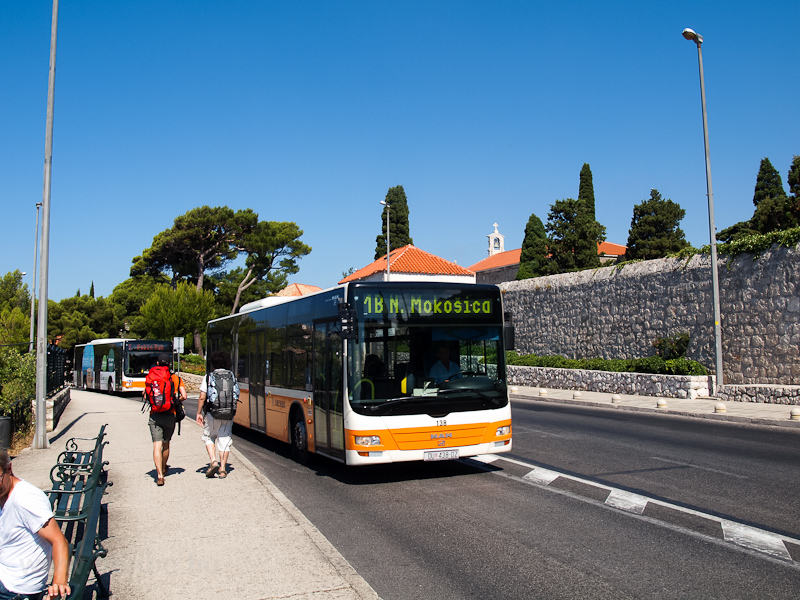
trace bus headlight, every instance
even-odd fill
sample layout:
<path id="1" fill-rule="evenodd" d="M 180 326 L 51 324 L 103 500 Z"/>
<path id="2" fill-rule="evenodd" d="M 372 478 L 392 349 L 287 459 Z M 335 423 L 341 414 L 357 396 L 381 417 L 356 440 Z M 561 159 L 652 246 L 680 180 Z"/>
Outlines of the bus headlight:
<path id="1" fill-rule="evenodd" d="M 496 431 L 496 436 L 499 437 L 507 435 L 510 433 L 511 429 L 510 425 L 505 425 L 507 426 L 498 427 Z"/>
<path id="2" fill-rule="evenodd" d="M 376 446 L 381 445 L 381 441 L 379 436 L 355 436 L 355 444 L 363 446 Z"/>

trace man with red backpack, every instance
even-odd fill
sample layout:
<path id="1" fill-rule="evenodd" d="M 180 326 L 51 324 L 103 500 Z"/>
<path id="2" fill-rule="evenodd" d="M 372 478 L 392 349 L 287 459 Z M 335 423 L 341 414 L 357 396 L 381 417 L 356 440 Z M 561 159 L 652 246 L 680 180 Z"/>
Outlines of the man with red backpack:
<path id="1" fill-rule="evenodd" d="M 171 361 L 169 354 L 160 354 L 155 365 L 149 369 L 145 382 L 144 397 L 150 408 L 150 417 L 148 423 L 153 443 L 153 458 L 156 469 L 156 483 L 159 487 L 164 485 L 164 477 L 166 473 L 170 447 L 170 443 L 176 424 L 176 405 L 186 399 L 186 392 L 180 377 L 171 373 L 169 366 Z"/>

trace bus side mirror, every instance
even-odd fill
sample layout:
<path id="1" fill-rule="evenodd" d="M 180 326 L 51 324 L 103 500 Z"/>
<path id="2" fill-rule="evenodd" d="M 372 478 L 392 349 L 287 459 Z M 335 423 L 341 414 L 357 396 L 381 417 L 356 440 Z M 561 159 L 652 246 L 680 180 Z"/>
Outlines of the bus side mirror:
<path id="1" fill-rule="evenodd" d="M 507 311 L 504 315 L 504 322 L 503 331 L 505 350 L 515 350 L 515 329 L 512 323 L 512 313 Z"/>

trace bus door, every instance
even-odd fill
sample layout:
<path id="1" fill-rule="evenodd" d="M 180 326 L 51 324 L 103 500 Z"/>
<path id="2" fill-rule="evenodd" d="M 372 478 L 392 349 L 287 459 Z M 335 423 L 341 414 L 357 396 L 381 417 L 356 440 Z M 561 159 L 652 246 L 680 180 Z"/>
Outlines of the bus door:
<path id="1" fill-rule="evenodd" d="M 250 427 L 266 433 L 265 396 L 266 362 L 265 331 L 250 333 L 250 374 L 249 399 Z"/>
<path id="2" fill-rule="evenodd" d="M 340 321 L 314 323 L 314 413 L 315 445 L 318 452 L 337 458 L 344 458 L 344 437 L 342 383 L 342 356 L 343 352 Z"/>

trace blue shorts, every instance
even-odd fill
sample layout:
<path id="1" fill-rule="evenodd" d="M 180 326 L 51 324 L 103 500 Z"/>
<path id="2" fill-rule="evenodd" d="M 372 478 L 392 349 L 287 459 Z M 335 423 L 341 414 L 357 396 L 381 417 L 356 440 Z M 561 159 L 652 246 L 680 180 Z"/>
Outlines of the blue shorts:
<path id="1" fill-rule="evenodd" d="M 0 580 L 0 600 L 42 600 L 45 592 L 41 592 L 36 594 L 19 594 L 14 592 L 10 592 L 3 584 Z"/>

